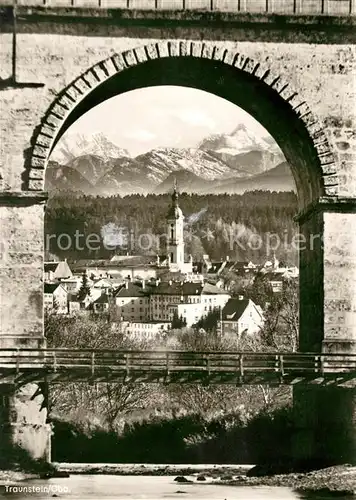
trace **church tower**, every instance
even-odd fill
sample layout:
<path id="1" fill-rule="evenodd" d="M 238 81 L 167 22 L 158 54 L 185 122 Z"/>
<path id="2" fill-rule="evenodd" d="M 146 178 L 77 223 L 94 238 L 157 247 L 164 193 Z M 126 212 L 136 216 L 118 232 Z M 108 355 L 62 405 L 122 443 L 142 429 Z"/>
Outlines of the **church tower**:
<path id="1" fill-rule="evenodd" d="M 166 217 L 167 225 L 167 254 L 169 261 L 171 270 L 183 271 L 185 266 L 184 259 L 184 216 L 179 206 L 178 201 L 179 196 L 178 194 L 176 182 L 175 181 L 172 197 L 172 203 L 169 209 Z"/>

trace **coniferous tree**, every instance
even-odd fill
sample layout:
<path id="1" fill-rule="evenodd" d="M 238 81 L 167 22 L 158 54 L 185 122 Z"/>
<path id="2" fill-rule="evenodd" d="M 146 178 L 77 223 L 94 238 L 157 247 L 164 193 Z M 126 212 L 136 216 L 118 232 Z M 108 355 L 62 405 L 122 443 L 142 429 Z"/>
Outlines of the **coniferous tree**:
<path id="1" fill-rule="evenodd" d="M 87 276 L 85 272 L 84 271 L 82 278 L 82 283 L 78 293 L 78 299 L 79 301 L 83 301 L 84 300 L 86 296 L 90 295 L 90 288 L 88 282 Z"/>
<path id="2" fill-rule="evenodd" d="M 186 326 L 186 321 L 181 315 L 179 318 L 177 311 L 175 310 L 173 314 L 172 325 L 172 329 L 180 329 Z"/>

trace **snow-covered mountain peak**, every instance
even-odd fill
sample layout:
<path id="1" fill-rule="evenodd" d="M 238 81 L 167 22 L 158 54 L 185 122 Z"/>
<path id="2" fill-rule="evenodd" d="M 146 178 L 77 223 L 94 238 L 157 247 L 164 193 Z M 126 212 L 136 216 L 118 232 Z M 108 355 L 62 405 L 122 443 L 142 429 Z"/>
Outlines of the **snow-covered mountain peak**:
<path id="1" fill-rule="evenodd" d="M 121 148 L 110 141 L 103 133 L 99 132 L 100 133 L 88 134 L 74 134 L 62 137 L 56 146 L 50 158 L 63 164 L 67 164 L 75 158 L 86 155 L 98 156 L 99 157 L 106 161 L 112 158 L 125 157 L 130 157 L 129 152 L 125 149 Z"/>
<path id="2" fill-rule="evenodd" d="M 213 135 L 203 140 L 199 145 L 199 149 L 213 151 L 219 153 L 223 153 L 235 156 L 250 151 L 274 151 L 279 148 L 277 145 L 266 138 L 263 137 L 254 133 L 243 124 L 239 124 L 231 133 L 225 134 L 219 134 Z"/>

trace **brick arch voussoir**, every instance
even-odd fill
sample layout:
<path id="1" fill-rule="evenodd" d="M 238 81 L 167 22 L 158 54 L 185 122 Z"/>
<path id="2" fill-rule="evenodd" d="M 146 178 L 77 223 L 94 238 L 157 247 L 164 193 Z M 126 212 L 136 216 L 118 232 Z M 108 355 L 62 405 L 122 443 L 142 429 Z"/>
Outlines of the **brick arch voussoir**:
<path id="1" fill-rule="evenodd" d="M 305 101 L 283 76 L 276 73 L 270 67 L 251 58 L 239 52 L 232 51 L 205 42 L 172 40 L 174 41 L 163 41 L 131 49 L 121 53 L 117 53 L 97 63 L 68 85 L 57 97 L 47 111 L 32 142 L 33 146 L 28 178 L 28 190 L 44 190 L 44 181 L 45 169 L 56 138 L 68 116 L 79 103 L 83 99 L 99 85 L 116 74 L 127 69 L 154 59 L 174 57 L 194 57 L 219 61 L 237 68 L 254 76 L 268 85 L 290 106 L 298 118 L 302 120 L 312 140 L 319 159 L 323 174 L 323 190 L 325 194 L 336 194 L 337 186 L 337 172 L 334 156 L 322 126 Z"/>

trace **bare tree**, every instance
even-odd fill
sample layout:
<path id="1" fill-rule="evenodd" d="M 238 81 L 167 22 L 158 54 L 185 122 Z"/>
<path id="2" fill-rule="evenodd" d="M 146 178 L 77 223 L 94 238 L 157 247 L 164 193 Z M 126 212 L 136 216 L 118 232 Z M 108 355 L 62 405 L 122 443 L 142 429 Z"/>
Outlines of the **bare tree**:
<path id="1" fill-rule="evenodd" d="M 67 383 L 53 384 L 50 391 L 51 399 L 51 413 L 62 416 L 71 414 L 76 419 L 89 414 L 99 415 L 102 422 L 107 424 L 110 430 L 114 430 L 118 417 L 139 408 L 143 408 L 148 405 L 151 398 L 152 388 L 145 384 L 104 383 Z M 107 319 L 87 317 L 64 317 L 54 314 L 46 315 L 45 328 L 49 347 L 81 348 L 90 349 L 102 348 L 109 349 L 144 349 L 150 347 L 145 343 L 136 343 L 128 339 L 122 332 L 119 324 L 115 325 L 108 323 Z"/>

